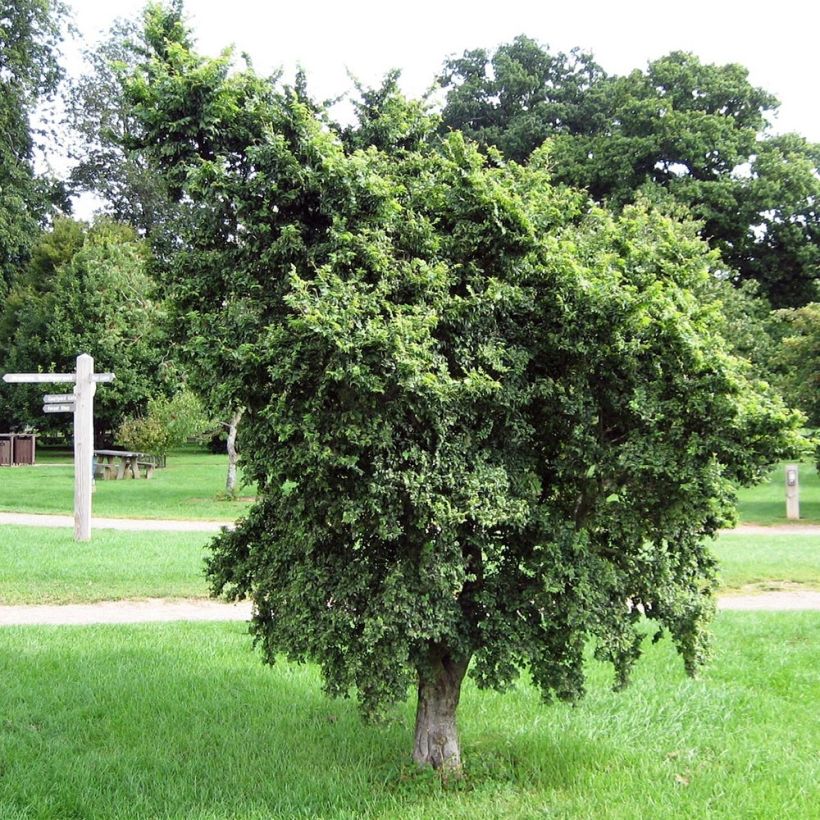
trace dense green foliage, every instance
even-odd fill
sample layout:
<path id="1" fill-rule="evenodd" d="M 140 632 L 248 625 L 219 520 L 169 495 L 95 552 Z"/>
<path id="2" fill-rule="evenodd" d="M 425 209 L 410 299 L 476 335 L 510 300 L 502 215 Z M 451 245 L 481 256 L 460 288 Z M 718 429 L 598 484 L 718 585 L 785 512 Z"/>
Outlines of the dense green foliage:
<path id="1" fill-rule="evenodd" d="M 57 219 L 52 230 L 43 234 L 34 249 L 32 260 L 9 293 L 0 311 L 0 372 L 73 371 L 77 355 L 84 352 L 94 356 L 96 371 L 115 371 L 117 380 L 98 391 L 95 400 L 95 424 L 98 434 L 108 440 L 123 418 L 140 410 L 149 398 L 167 389 L 176 377 L 175 365 L 166 346 L 162 304 L 156 297 L 154 282 L 147 272 L 148 248 L 129 227 L 103 220 L 88 229 L 71 220 Z M 0 390 L 0 427 L 16 429 L 29 425 L 44 430 L 66 429 L 71 417 L 44 418 L 41 409 L 43 386 L 1 385 Z"/>
<path id="2" fill-rule="evenodd" d="M 784 393 L 791 402 L 805 412 L 810 425 L 820 428 L 820 303 L 812 303 L 798 309 L 783 311 L 779 314 L 786 326 L 778 358 Z"/>
<path id="3" fill-rule="evenodd" d="M 342 696 L 355 688 L 365 713 L 378 714 L 441 664 L 472 659 L 471 673 L 480 685 L 504 689 L 526 668 L 545 698 L 574 699 L 583 692 L 583 649 L 590 636 L 624 683 L 640 651 L 639 606 L 671 632 L 692 673 L 704 658 L 715 566 L 702 540 L 732 518 L 733 484 L 755 481 L 766 463 L 791 447 L 796 419 L 725 350 L 717 307 L 696 297 L 716 260 L 691 229 L 643 207 L 628 207 L 617 217 L 595 207 L 581 193 L 551 187 L 547 156 L 493 167 L 458 133 L 441 142 L 396 139 L 421 115 L 393 94 L 368 111 L 368 148 L 347 149 L 296 94 L 277 94 L 250 72 L 229 73 L 227 59 L 207 60 L 191 53 L 183 37 L 169 41 L 167 12 L 153 8 L 146 17 L 155 50 L 128 82 L 146 146 L 161 146 L 168 173 L 190 200 L 182 246 L 172 261 L 173 293 L 193 346 L 199 344 L 212 381 L 231 387 L 233 400 L 247 408 L 243 433 L 245 470 L 259 483 L 261 498 L 241 526 L 217 539 L 208 572 L 215 591 L 255 601 L 253 629 L 269 663 L 280 653 L 320 663 L 328 692 Z"/>
<path id="4" fill-rule="evenodd" d="M 186 387 L 174 393 L 171 397 L 161 395 L 148 399 L 146 412 L 143 416 L 130 417 L 124 420 L 116 432 L 116 441 L 127 449 L 165 456 L 171 448 L 181 447 L 191 439 L 200 437 L 213 430 L 213 425 L 207 418 L 201 403 L 195 394 Z"/>
<path id="5" fill-rule="evenodd" d="M 512 43 L 500 46 L 492 56 L 482 50 L 466 52 L 463 58 L 447 61 L 442 79 L 448 93 L 442 121 L 445 127 L 461 130 L 512 159 L 523 161 L 548 138 L 552 145 L 553 172 L 556 180 L 588 189 L 593 197 L 617 209 L 642 197 L 664 204 L 683 205 L 703 224 L 703 235 L 741 280 L 755 280 L 774 306 L 798 306 L 817 298 L 820 227 L 816 205 L 820 189 L 820 147 L 794 134 L 773 137 L 765 133 L 769 117 L 778 107 L 775 97 L 749 83 L 747 69 L 735 64 L 721 66 L 705 64 L 693 55 L 676 51 L 624 76 L 606 76 L 589 55 L 553 53 L 529 39 L 521 36 Z"/>

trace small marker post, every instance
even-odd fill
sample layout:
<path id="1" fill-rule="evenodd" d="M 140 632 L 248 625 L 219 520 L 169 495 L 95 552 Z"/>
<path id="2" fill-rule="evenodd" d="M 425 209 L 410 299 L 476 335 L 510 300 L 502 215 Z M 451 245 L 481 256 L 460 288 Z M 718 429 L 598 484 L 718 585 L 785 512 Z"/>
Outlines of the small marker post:
<path id="1" fill-rule="evenodd" d="M 788 464 L 785 469 L 786 499 L 786 516 L 788 520 L 799 520 L 800 516 L 799 503 L 799 468 L 797 464 Z"/>

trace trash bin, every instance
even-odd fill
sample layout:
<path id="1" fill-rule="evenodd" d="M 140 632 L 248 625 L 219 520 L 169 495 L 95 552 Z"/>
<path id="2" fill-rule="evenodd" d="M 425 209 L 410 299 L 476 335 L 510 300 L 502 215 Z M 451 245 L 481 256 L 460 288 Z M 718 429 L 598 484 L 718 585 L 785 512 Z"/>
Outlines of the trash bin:
<path id="1" fill-rule="evenodd" d="M 17 465 L 31 465 L 35 464 L 35 435 L 31 434 L 16 434 L 13 440 L 13 463 Z"/>
<path id="2" fill-rule="evenodd" d="M 10 433 L 0 434 L 0 466 L 19 465 L 35 465 L 35 448 L 36 434 Z"/>
<path id="3" fill-rule="evenodd" d="M 11 434 L 0 434 L 0 466 L 10 466 L 12 463 L 13 449 L 12 438 Z"/>

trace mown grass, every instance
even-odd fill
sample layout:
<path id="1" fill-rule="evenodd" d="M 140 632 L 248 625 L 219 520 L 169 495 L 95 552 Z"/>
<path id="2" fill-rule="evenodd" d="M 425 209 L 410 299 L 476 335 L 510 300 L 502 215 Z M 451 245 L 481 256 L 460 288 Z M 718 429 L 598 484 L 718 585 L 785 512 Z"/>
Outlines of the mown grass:
<path id="1" fill-rule="evenodd" d="M 199 519 L 233 521 L 242 516 L 251 504 L 247 501 L 230 501 L 223 498 L 228 456 L 211 454 L 199 448 L 187 448 L 168 455 L 167 468 L 156 470 L 151 480 L 97 481 L 92 503 L 94 515 L 102 517 L 122 517 L 155 519 L 168 518 Z M 0 468 L 0 510 L 20 512 L 69 514 L 73 512 L 74 473 L 70 454 L 66 451 L 38 451 L 37 465 Z M 242 490 L 243 495 L 252 496 L 252 489 L 247 487 Z"/>
<path id="2" fill-rule="evenodd" d="M 711 546 L 720 563 L 721 591 L 762 591 L 788 589 L 797 586 L 820 589 L 820 535 L 747 535 L 735 533 L 725 533 Z"/>
<path id="3" fill-rule="evenodd" d="M 134 598 L 183 598 L 208 596 L 203 574 L 205 547 L 211 536 L 205 533 L 125 532 L 106 530 L 95 530 L 91 543 L 74 542 L 72 530 L 51 529 L 4 525 L 0 529 L 0 604 L 77 603 Z"/>
<path id="4" fill-rule="evenodd" d="M 820 478 L 814 463 L 799 464 L 800 503 L 800 522 L 791 522 L 786 519 L 785 494 L 785 464 L 777 465 L 772 471 L 767 481 L 754 487 L 741 489 L 738 494 L 739 499 L 738 508 L 741 523 L 770 525 L 777 524 L 802 523 L 820 524 Z"/>
<path id="5" fill-rule="evenodd" d="M 541 817 L 605 818 L 648 817 L 816 817 L 819 777 L 816 749 L 820 691 L 816 685 L 820 621 L 813 613 L 720 613 L 716 623 L 716 658 L 701 680 L 688 680 L 668 640 L 647 648 L 630 689 L 614 695 L 609 669 L 591 661 L 589 695 L 578 707 L 540 705 L 537 692 L 523 685 L 506 695 L 480 692 L 467 683 L 459 712 L 467 775 L 462 784 L 442 784 L 432 773 L 418 774 L 409 762 L 413 701 L 396 709 L 385 726 L 362 726 L 351 702 L 324 699 L 315 667 L 282 663 L 268 670 L 251 650 L 243 625 L 192 623 L 119 627 L 17 627 L 0 629 L 0 815 L 7 820 L 26 817 L 322 818 Z"/>
<path id="6" fill-rule="evenodd" d="M 73 603 L 153 597 L 179 598 L 206 597 L 207 589 L 203 574 L 203 562 L 211 536 L 207 533 L 125 532 L 97 529 L 90 543 L 75 543 L 72 530 L 4 525 L 0 527 L 0 604 Z M 720 562 L 722 592 L 783 589 L 799 586 L 820 589 L 820 535 L 745 535 L 731 533 L 722 535 L 712 546 Z"/>
<path id="7" fill-rule="evenodd" d="M 255 493 L 252 487 L 241 489 L 242 502 L 224 500 L 224 486 L 228 456 L 211 454 L 200 448 L 191 447 L 170 453 L 167 468 L 156 471 L 152 480 L 98 481 L 93 503 L 95 515 L 105 517 L 161 518 L 183 518 L 233 521 L 245 514 L 250 505 L 247 499 Z M 39 448 L 37 458 L 38 464 L 33 467 L 0 468 L 0 510 L 7 511 L 69 514 L 73 509 L 73 469 L 69 451 Z M 739 510 L 742 523 L 788 524 L 785 514 L 784 465 L 778 465 L 765 483 L 753 488 L 744 488 L 739 491 Z M 800 466 L 801 501 L 801 523 L 820 523 L 820 479 L 813 464 L 805 463 Z"/>

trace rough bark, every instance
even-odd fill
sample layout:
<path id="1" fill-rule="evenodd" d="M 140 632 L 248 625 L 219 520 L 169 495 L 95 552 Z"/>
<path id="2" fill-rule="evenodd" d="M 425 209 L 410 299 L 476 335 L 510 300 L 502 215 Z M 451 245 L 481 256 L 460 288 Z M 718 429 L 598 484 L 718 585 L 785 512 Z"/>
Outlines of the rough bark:
<path id="1" fill-rule="evenodd" d="M 461 771 L 460 747 L 456 726 L 456 710 L 459 702 L 461 685 L 469 663 L 469 659 L 453 659 L 447 652 L 432 652 L 429 663 L 419 670 L 418 697 L 413 758 L 419 766 L 428 766 L 457 774 Z"/>
<path id="2" fill-rule="evenodd" d="M 237 476 L 237 466 L 238 456 L 236 448 L 237 428 L 245 409 L 239 408 L 233 415 L 228 426 L 229 430 L 227 441 L 228 463 L 228 469 L 226 483 L 226 493 L 230 496 L 234 496 L 236 492 Z"/>

